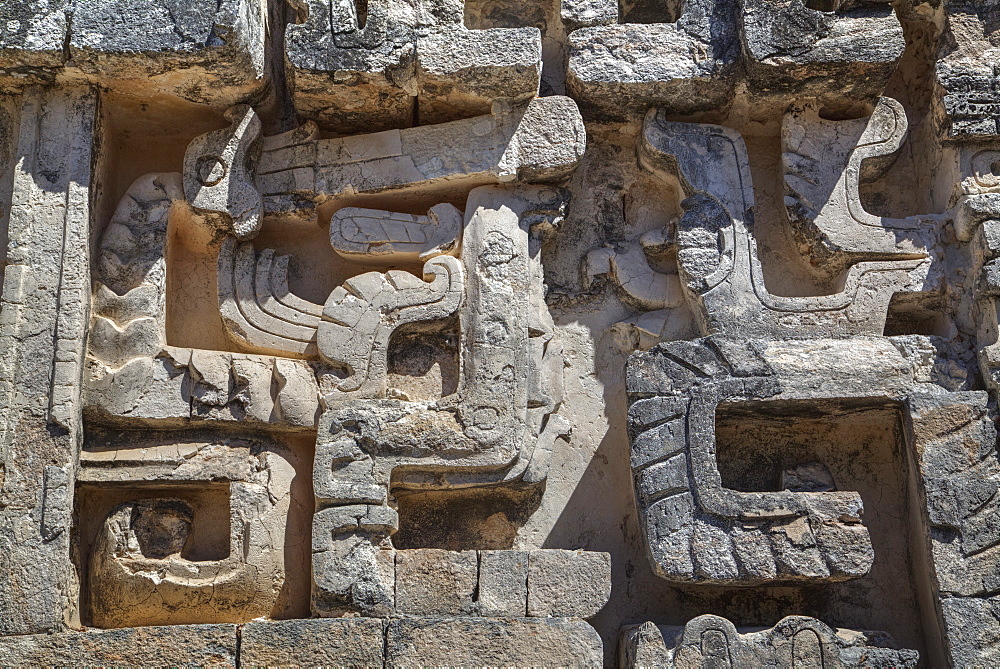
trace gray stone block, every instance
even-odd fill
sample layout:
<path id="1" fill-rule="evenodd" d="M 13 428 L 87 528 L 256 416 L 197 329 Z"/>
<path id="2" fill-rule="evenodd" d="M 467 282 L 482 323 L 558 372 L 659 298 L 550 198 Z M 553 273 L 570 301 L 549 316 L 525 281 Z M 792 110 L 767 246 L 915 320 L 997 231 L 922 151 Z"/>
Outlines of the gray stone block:
<path id="1" fill-rule="evenodd" d="M 809 7 L 801 0 L 743 0 L 741 36 L 751 95 L 807 95 L 864 100 L 880 94 L 894 71 L 905 47 L 902 26 L 888 3 L 872 2 L 833 11 L 820 11 Z"/>
<path id="2" fill-rule="evenodd" d="M 544 549 L 530 552 L 528 570 L 528 615 L 534 617 L 572 617 L 587 618 L 593 616 L 607 603 L 611 593 L 611 555 L 603 552 Z"/>
<path id="3" fill-rule="evenodd" d="M 576 30 L 568 37 L 568 55 L 567 90 L 581 105 L 587 118 L 622 119 L 656 105 L 666 106 L 673 114 L 687 114 L 699 111 L 726 109 L 731 103 L 740 55 L 736 27 L 737 8 L 734 0 L 694 0 L 684 3 L 684 11 L 676 23 L 605 25 Z"/>
<path id="4" fill-rule="evenodd" d="M 0 86 L 10 85 L 17 86 L 51 81 L 64 61 L 63 48 L 68 28 L 66 0 L 17 0 L 0 4 Z"/>
<path id="5" fill-rule="evenodd" d="M 235 625 L 218 624 L 214 625 L 190 625 L 155 627 L 144 627 L 74 633 L 0 637 L 0 665 L 9 666 L 26 665 L 67 666 L 95 665 L 112 666 L 236 666 L 237 631 Z"/>
<path id="6" fill-rule="evenodd" d="M 563 618 L 533 619 L 467 618 L 422 618 L 390 620 L 387 632 L 387 666 L 563 666 L 596 667 L 603 665 L 603 644 L 596 631 L 583 621 Z"/>
<path id="7" fill-rule="evenodd" d="M 478 557 L 475 551 L 450 551 L 434 549 L 397 550 L 396 557 L 396 613 L 407 615 L 471 615 L 475 610 L 474 598 L 478 574 Z"/>
<path id="8" fill-rule="evenodd" d="M 525 551 L 499 550 L 497 551 L 480 551 L 479 578 L 479 613 L 484 616 L 507 616 L 520 617 L 526 615 L 528 570 L 529 556 L 533 553 Z"/>
<path id="9" fill-rule="evenodd" d="M 196 102 L 228 106 L 264 87 L 264 15 L 259 4 L 248 0 L 222 0 L 216 3 L 186 2 L 174 0 L 75 0 L 68 49 L 71 64 L 103 83 L 135 93 L 141 91 L 168 93 Z M 191 77 L 178 76 L 187 71 Z"/>
<path id="10" fill-rule="evenodd" d="M 375 667 L 383 665 L 385 648 L 383 630 L 384 620 L 376 618 L 341 618 L 337 619 L 324 619 L 254 622 L 244 625 L 241 633 L 240 660 L 241 666 L 360 666 Z"/>

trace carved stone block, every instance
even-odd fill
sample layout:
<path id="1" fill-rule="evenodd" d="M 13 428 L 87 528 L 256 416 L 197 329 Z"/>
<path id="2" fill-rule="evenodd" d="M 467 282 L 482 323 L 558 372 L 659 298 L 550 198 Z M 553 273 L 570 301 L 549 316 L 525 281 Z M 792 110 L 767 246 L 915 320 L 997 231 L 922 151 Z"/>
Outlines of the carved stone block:
<path id="1" fill-rule="evenodd" d="M 659 626 L 649 623 L 623 628 L 620 654 L 622 667 L 660 666 L 680 669 L 706 666 L 734 667 L 741 666 L 793 666 L 813 664 L 826 667 L 877 666 L 916 667 L 919 657 L 916 651 L 898 648 L 891 636 L 881 632 L 863 632 L 832 628 L 815 619 L 802 616 L 787 616 L 772 628 L 763 630 L 739 630 L 727 619 L 712 615 L 702 615 L 688 622 L 683 628 Z"/>
<path id="2" fill-rule="evenodd" d="M 950 2 L 935 67 L 937 81 L 943 92 L 941 99 L 944 115 L 944 135 L 955 140 L 995 138 L 1000 132 L 1000 75 L 995 64 L 998 49 L 990 38 L 996 29 L 997 9 L 995 3 L 986 3 L 957 1 Z"/>

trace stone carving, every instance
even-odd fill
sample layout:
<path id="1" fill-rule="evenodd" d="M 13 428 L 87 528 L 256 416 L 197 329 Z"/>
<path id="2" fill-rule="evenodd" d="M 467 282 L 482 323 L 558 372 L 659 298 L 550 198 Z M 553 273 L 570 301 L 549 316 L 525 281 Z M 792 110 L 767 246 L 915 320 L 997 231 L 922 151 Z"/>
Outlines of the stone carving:
<path id="1" fill-rule="evenodd" d="M 650 622 L 624 628 L 622 634 L 621 667 L 659 666 L 680 668 L 710 666 L 720 667 L 757 666 L 797 666 L 803 663 L 814 663 L 824 667 L 878 666 L 916 667 L 919 657 L 916 651 L 898 648 L 891 636 L 881 632 L 865 632 L 832 628 L 818 620 L 803 616 L 791 616 L 784 618 L 773 627 L 762 631 L 750 630 L 740 631 L 727 619 L 713 615 L 703 615 L 693 619 L 682 627 L 657 626 Z"/>
<path id="2" fill-rule="evenodd" d="M 995 30 L 996 8 L 992 3 L 964 2 L 950 3 L 940 41 L 938 58 L 935 64 L 937 82 L 943 90 L 940 99 L 944 118 L 943 135 L 957 140 L 995 138 L 1000 132 L 1000 101 L 998 97 L 998 72 L 995 66 L 996 48 L 990 37 Z"/>
<path id="3" fill-rule="evenodd" d="M 263 215 L 306 214 L 335 196 L 407 188 L 429 189 L 524 179 L 553 179 L 567 174 L 582 153 L 584 136 L 574 103 L 564 98 L 543 98 L 517 110 L 499 106 L 494 115 L 442 125 L 341 140 L 318 140 L 313 125 L 260 141 L 260 124 L 248 107 L 232 110 L 230 128 L 200 137 L 188 147 L 183 192 L 194 211 L 210 225 L 242 238 L 255 236 Z M 142 176 L 123 199 L 102 240 L 100 272 L 108 281 L 97 286 L 90 386 L 91 412 L 105 417 L 124 416 L 175 423 L 221 411 L 238 421 L 247 415 L 266 422 L 295 426 L 315 424 L 315 377 L 307 365 L 287 360 L 232 355 L 165 347 L 165 242 L 169 218 L 182 200 L 179 174 Z M 327 330 L 331 362 L 359 367 L 375 342 L 348 353 L 353 344 L 337 341 L 338 328 L 354 328 L 345 309 L 357 310 L 353 288 L 385 302 L 372 309 L 399 324 L 401 306 L 416 320 L 440 318 L 453 312 L 461 292 L 460 267 L 451 257 L 429 258 L 426 266 L 436 283 L 413 281 L 399 273 L 361 275 L 331 295 L 327 311 L 296 296 L 287 288 L 287 260 L 266 249 L 258 256 L 250 245 L 231 239 L 220 247 L 218 278 L 221 310 L 229 335 L 248 352 L 282 356 L 317 355 L 317 331 Z M 433 155 L 438 135 L 461 137 L 465 132 L 469 141 L 449 165 Z M 355 207 L 338 216 L 341 226 L 330 229 L 335 252 L 351 256 L 342 228 Z M 377 318 L 368 326 L 381 337 L 381 362 L 392 328 L 381 327 Z M 267 389 L 276 382 L 282 387 L 293 384 L 274 401 Z M 460 212 L 440 206 L 434 210 L 449 213 L 454 228 Z M 256 170 L 246 171 L 256 152 L 262 150 Z M 384 281 L 397 281 L 389 292 L 375 290 Z M 380 239 L 380 250 L 389 251 L 388 239 Z M 437 305 L 420 313 L 419 303 Z M 377 387 L 384 381 L 374 377 L 369 383 Z M 303 405 L 296 397 L 314 397 Z"/>
<path id="4" fill-rule="evenodd" d="M 329 561 L 322 571 L 339 573 L 355 567 L 358 561 L 358 539 L 341 536 L 360 533 L 363 544 L 374 548 L 397 529 L 393 511 L 383 507 L 394 469 L 405 467 L 406 475 L 396 483 L 402 487 L 421 487 L 447 480 L 453 487 L 508 482 L 538 483 L 543 477 L 555 438 L 568 433 L 568 423 L 555 413 L 562 400 L 559 365 L 561 350 L 552 342 L 553 326 L 540 294 L 539 242 L 531 242 L 531 226 L 541 214 L 557 215 L 563 199 L 557 190 L 534 187 L 505 188 L 481 187 L 470 192 L 461 253 L 466 298 L 459 314 L 461 376 L 455 393 L 433 403 L 391 399 L 363 402 L 346 399 L 365 396 L 386 397 L 384 383 L 371 376 L 373 363 L 384 374 L 384 354 L 374 349 L 368 359 L 368 378 L 364 384 L 350 376 L 337 388 L 350 393 L 340 400 L 335 393 L 323 398 L 328 409 L 320 419 L 314 482 L 319 519 L 332 518 L 314 537 L 314 561 Z M 357 606 L 368 612 L 378 612 L 388 606 L 392 585 L 384 581 L 378 601 L 356 600 L 357 580 L 377 580 L 378 551 L 365 550 L 372 563 L 366 576 L 347 578 L 314 594 L 314 609 L 321 613 L 339 613 L 344 607 Z M 358 519 L 354 524 L 339 519 L 346 513 Z M 328 359 L 334 349 L 320 341 Z M 360 331 L 348 322 L 344 334 Z M 351 363 L 342 356 L 333 360 Z M 447 255 L 436 259 L 455 261 Z"/>
<path id="5" fill-rule="evenodd" d="M 295 457 L 285 449 L 238 442 L 198 446 L 157 446 L 134 453 L 126 449 L 85 453 L 80 481 L 85 485 L 123 483 L 137 486 L 133 490 L 182 490 L 184 485 L 225 485 L 224 494 L 228 502 L 229 533 L 220 559 L 205 559 L 204 551 L 193 545 L 192 523 L 209 522 L 198 517 L 209 512 L 203 502 L 197 511 L 189 501 L 168 497 L 143 498 L 122 503 L 109 511 L 97 530 L 90 559 L 89 582 L 92 621 L 99 627 L 173 624 L 195 620 L 202 622 L 241 622 L 278 612 L 277 601 L 285 579 L 285 524 L 292 498 Z"/>
<path id="6" fill-rule="evenodd" d="M 919 216 L 897 219 L 873 215 L 864 210 L 860 195 L 861 183 L 875 179 L 891 166 L 907 136 L 907 120 L 902 106 L 892 98 L 881 97 L 872 115 L 866 119 L 831 121 L 822 119 L 817 108 L 801 109 L 785 115 L 782 128 L 783 162 L 787 212 L 790 223 L 804 230 L 803 237 L 812 240 L 815 254 L 826 272 L 841 271 L 851 259 L 897 256 L 926 257 L 931 255 L 937 240 L 937 227 L 947 219 L 942 216 Z"/>
<path id="7" fill-rule="evenodd" d="M 996 425 L 1000 370 L 1000 162 L 995 59 L 1000 6 L 996 0 L 344 0 L 24 0 L 0 6 L 0 665 L 661 666 L 992 666 L 1000 664 L 1000 480 Z"/>
<path id="8" fill-rule="evenodd" d="M 1 219 L 6 250 L 1 257 L 3 284 L 0 300 L 0 480 L 0 625 L 0 634 L 36 634 L 60 629 L 75 606 L 75 577 L 70 552 L 76 454 L 81 446 L 83 425 L 80 414 L 81 376 L 89 310 L 90 262 L 89 222 L 93 135 L 100 130 L 97 95 L 92 91 L 30 87 L 17 100 L 4 99 L 0 134 L 4 135 L 3 200 Z"/>
<path id="9" fill-rule="evenodd" d="M 663 229 L 649 232 L 626 255 L 604 249 L 591 253 L 589 274 L 605 273 L 607 263 L 613 279 L 641 310 L 664 310 L 645 318 L 639 326 L 656 337 L 671 313 L 666 309 L 690 305 L 703 334 L 747 335 L 772 337 L 835 334 L 882 334 L 889 300 L 897 293 L 911 291 L 929 292 L 936 289 L 927 250 L 933 245 L 933 230 L 914 222 L 899 222 L 899 229 L 916 228 L 914 241 L 893 242 L 893 222 L 883 222 L 865 213 L 857 199 L 857 182 L 846 178 L 829 185 L 833 195 L 812 198 L 834 210 L 828 215 L 805 213 L 803 203 L 811 200 L 801 192 L 785 200 L 810 237 L 825 240 L 820 246 L 831 256 L 830 248 L 852 260 L 842 292 L 822 297 L 795 298 L 773 295 L 766 287 L 754 233 L 754 197 L 745 145 L 738 133 L 720 126 L 664 121 L 664 111 L 651 110 L 645 118 L 639 161 L 653 174 L 679 179 L 685 198 L 681 204 L 684 214 L 676 224 L 676 240 L 668 240 Z M 650 252 L 673 246 L 677 252 L 678 279 L 648 268 L 645 258 Z M 816 175 L 786 176 L 786 182 L 809 184 L 821 191 L 824 183 Z M 863 160 L 852 157 L 844 174 L 857 173 Z M 860 257 L 883 258 L 892 254 L 904 257 L 898 260 L 856 260 Z M 786 123 L 785 137 L 800 135 Z M 595 259 L 611 256 L 599 265 Z M 864 135 L 858 142 L 867 148 Z M 624 277 L 620 266 L 629 267 Z M 887 241 L 873 242 L 880 235 Z"/>
<path id="10" fill-rule="evenodd" d="M 231 127 L 196 138 L 185 153 L 185 175 L 150 175 L 137 181 L 104 234 L 102 271 L 110 283 L 97 285 L 97 329 L 106 332 L 91 351 L 93 414 L 103 420 L 145 418 L 183 426 L 185 421 L 252 420 L 286 429 L 311 427 L 321 399 L 314 479 L 317 505 L 313 536 L 314 611 L 322 616 L 356 610 L 374 616 L 393 612 L 392 555 L 381 546 L 398 527 L 397 512 L 386 505 L 394 469 L 406 468 L 396 488 L 537 485 L 544 480 L 555 439 L 568 433 L 568 423 L 555 413 L 561 401 L 561 354 L 542 294 L 541 237 L 559 223 L 567 200 L 560 189 L 532 186 L 487 187 L 480 184 L 552 179 L 566 176 L 582 153 L 584 140 L 575 104 L 563 98 L 545 98 L 517 108 L 498 104 L 491 116 L 357 138 L 322 140 L 310 125 L 263 141 L 260 122 L 246 106 L 230 110 Z M 289 259 L 268 248 L 258 252 L 251 241 L 268 215 L 316 216 L 319 207 L 339 197 L 397 189 L 470 188 L 466 214 L 443 202 L 419 217 L 351 206 L 335 213 L 330 229 L 331 261 L 367 260 L 372 249 L 381 264 L 423 260 L 424 280 L 402 270 L 364 272 L 344 280 L 321 306 L 295 295 L 289 288 Z M 195 217 L 221 235 L 217 268 L 219 310 L 228 338 L 240 354 L 168 347 L 165 331 L 165 240 L 175 205 L 181 207 L 178 180 Z M 388 353 L 392 335 L 407 325 L 441 321 L 457 314 L 461 378 L 456 391 L 435 403 L 412 401 L 387 387 Z M 470 143 L 442 161 L 439 137 L 464 136 Z M 133 381 L 126 398 L 111 390 L 122 373 Z M 108 545 L 128 544 L 128 529 L 109 530 Z M 181 611 L 174 623 L 193 620 L 191 611 Z M 135 507 L 123 507 L 118 516 L 136 515 Z M 424 443 L 414 441 L 411 428 L 426 436 Z M 110 529 L 125 522 L 112 513 Z"/>
<path id="11" fill-rule="evenodd" d="M 862 521 L 863 505 L 859 494 L 845 491 L 806 492 L 740 492 L 724 487 L 716 461 L 715 430 L 716 411 L 720 403 L 747 403 L 828 396 L 786 386 L 765 357 L 765 343 L 717 338 L 698 342 L 679 342 L 661 345 L 649 352 L 631 356 L 627 372 L 630 399 L 629 418 L 635 486 L 654 570 L 662 577 L 675 581 L 754 584 L 804 580 L 841 580 L 866 575 L 873 561 L 872 546 Z M 834 351 L 839 345 L 833 340 L 825 345 Z"/>

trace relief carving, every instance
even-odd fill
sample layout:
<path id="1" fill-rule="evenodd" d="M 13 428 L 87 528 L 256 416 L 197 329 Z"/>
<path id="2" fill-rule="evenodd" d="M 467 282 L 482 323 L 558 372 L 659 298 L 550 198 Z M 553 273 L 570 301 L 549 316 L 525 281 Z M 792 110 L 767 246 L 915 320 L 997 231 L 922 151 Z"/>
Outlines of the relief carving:
<path id="1" fill-rule="evenodd" d="M 703 667 L 994 666 L 1000 664 L 1000 462 L 997 458 L 997 394 L 1000 390 L 999 0 L 217 0 L 25 0 L 0 6 L 0 666 L 624 666 Z"/>

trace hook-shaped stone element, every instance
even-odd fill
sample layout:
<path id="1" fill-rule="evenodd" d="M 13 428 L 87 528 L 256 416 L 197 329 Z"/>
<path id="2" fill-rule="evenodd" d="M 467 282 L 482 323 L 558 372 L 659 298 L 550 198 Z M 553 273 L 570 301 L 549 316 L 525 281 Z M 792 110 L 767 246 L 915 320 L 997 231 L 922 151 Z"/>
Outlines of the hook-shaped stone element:
<path id="1" fill-rule="evenodd" d="M 261 120 L 249 105 L 238 105 L 227 111 L 226 116 L 231 122 L 230 127 L 201 135 L 192 141 L 185 152 L 183 182 L 184 194 L 190 205 L 208 218 L 212 224 L 231 232 L 241 241 L 253 238 L 260 229 L 262 217 L 262 199 L 254 178 L 254 173 L 261 149 Z"/>

